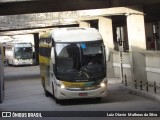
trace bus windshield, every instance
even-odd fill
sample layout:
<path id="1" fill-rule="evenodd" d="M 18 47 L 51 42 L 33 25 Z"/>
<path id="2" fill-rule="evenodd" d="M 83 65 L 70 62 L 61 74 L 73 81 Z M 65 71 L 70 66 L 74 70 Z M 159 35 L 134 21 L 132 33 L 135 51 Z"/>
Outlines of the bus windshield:
<path id="1" fill-rule="evenodd" d="M 15 58 L 20 59 L 32 59 L 33 57 L 32 51 L 32 47 L 15 47 Z"/>
<path id="2" fill-rule="evenodd" d="M 103 42 L 85 42 L 83 43 L 56 43 L 55 50 L 56 48 L 56 75 L 57 79 L 63 80 L 74 81 L 81 81 L 98 80 L 104 78 L 106 73 L 105 66 L 105 60 L 104 47 L 102 43 Z"/>

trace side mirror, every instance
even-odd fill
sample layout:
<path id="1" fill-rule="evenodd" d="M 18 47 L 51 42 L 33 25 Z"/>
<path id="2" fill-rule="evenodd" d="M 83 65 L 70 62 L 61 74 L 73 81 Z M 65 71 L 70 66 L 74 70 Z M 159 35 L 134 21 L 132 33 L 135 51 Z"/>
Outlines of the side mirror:
<path id="1" fill-rule="evenodd" d="M 52 47 L 51 50 L 51 61 L 54 65 L 55 63 L 55 56 L 54 47 Z"/>
<path id="2" fill-rule="evenodd" d="M 55 43 L 53 39 L 51 40 L 52 42 L 52 47 L 55 47 Z"/>

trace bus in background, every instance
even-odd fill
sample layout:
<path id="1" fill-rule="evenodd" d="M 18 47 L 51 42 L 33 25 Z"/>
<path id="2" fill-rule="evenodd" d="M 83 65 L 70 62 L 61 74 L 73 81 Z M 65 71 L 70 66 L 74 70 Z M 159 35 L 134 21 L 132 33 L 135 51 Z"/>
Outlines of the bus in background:
<path id="1" fill-rule="evenodd" d="M 6 61 L 8 65 L 15 65 L 13 66 L 22 65 L 33 65 L 34 61 L 33 60 L 33 53 L 32 44 L 29 42 L 19 42 L 14 41 L 10 42 L 7 42 L 5 48 L 5 53 Z"/>
<path id="2" fill-rule="evenodd" d="M 2 103 L 4 99 L 4 55 L 3 48 L 3 44 L 0 43 L 0 103 Z"/>
<path id="3" fill-rule="evenodd" d="M 107 90 L 106 67 L 106 59 L 105 48 L 102 37 L 96 29 L 92 28 L 57 28 L 53 30 L 40 35 L 39 52 L 40 71 L 42 83 L 46 96 L 53 95 L 56 100 L 64 99 L 85 98 L 101 98 L 107 95 Z"/>

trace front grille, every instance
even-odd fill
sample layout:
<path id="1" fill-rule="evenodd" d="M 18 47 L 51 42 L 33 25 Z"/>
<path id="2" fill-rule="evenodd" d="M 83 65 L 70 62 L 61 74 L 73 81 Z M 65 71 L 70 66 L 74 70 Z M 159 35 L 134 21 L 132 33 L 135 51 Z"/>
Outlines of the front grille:
<path id="1" fill-rule="evenodd" d="M 93 87 L 89 87 L 77 88 L 65 88 L 66 90 L 73 91 L 84 91 L 97 89 L 99 88 L 99 86 L 95 86 Z"/>

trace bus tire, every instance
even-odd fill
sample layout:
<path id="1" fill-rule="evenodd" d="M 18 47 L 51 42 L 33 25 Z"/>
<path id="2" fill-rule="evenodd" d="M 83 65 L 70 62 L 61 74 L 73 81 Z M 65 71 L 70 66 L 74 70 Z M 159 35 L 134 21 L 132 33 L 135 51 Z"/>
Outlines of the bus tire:
<path id="1" fill-rule="evenodd" d="M 102 98 L 103 97 L 98 97 L 94 99 L 98 102 L 101 102 Z"/>
<path id="2" fill-rule="evenodd" d="M 53 82 L 52 83 L 52 88 L 53 96 L 55 99 L 55 95 Z"/>
<path id="3" fill-rule="evenodd" d="M 43 78 L 42 77 L 41 82 L 43 89 L 45 85 L 44 86 L 45 82 Z"/>
<path id="4" fill-rule="evenodd" d="M 55 102 L 58 104 L 60 104 L 62 100 L 55 98 Z"/>
<path id="5" fill-rule="evenodd" d="M 45 81 L 43 77 L 42 79 L 42 86 L 43 86 L 46 97 L 50 97 L 50 93 L 46 90 L 45 85 Z"/>
<path id="6" fill-rule="evenodd" d="M 46 97 L 50 97 L 50 93 L 45 89 L 44 89 Z"/>
<path id="7" fill-rule="evenodd" d="M 7 58 L 6 62 L 8 66 L 12 66 L 9 64 L 9 60 Z"/>
<path id="8" fill-rule="evenodd" d="M 55 101 L 57 104 L 61 102 L 61 100 L 56 98 L 55 96 L 54 87 L 53 82 L 52 85 L 53 96 L 55 100 Z"/>

